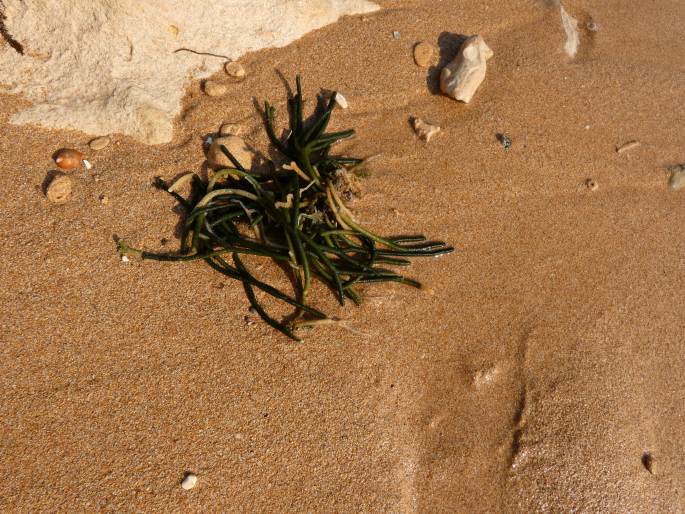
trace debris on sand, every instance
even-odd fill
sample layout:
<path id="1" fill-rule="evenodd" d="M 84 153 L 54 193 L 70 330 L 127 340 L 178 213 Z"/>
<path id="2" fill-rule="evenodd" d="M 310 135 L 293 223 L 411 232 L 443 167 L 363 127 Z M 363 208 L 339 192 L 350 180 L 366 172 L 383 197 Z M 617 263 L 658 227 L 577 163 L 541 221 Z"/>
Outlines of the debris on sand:
<path id="1" fill-rule="evenodd" d="M 429 66 L 433 60 L 435 52 L 434 46 L 429 43 L 425 42 L 419 42 L 414 46 L 413 55 L 415 63 L 419 66 L 424 68 Z"/>
<path id="2" fill-rule="evenodd" d="M 197 482 L 197 477 L 195 474 L 191 473 L 186 473 L 181 483 L 181 487 L 185 490 L 188 490 L 192 489 L 196 486 Z"/>
<path id="3" fill-rule="evenodd" d="M 441 92 L 457 100 L 466 103 L 470 102 L 474 94 L 485 78 L 487 67 L 486 63 L 494 54 L 481 36 L 475 35 L 468 38 L 462 45 L 457 56 L 441 71 L 440 82 Z"/>
<path id="4" fill-rule="evenodd" d="M 99 137 L 94 139 L 89 142 L 89 146 L 92 150 L 97 151 L 102 150 L 110 144 L 111 140 L 108 136 Z"/>
<path id="5" fill-rule="evenodd" d="M 636 140 L 634 140 L 626 143 L 616 148 L 616 152 L 619 154 L 622 154 L 634 149 L 640 146 L 640 142 Z"/>
<path id="6" fill-rule="evenodd" d="M 685 188 L 685 164 L 670 166 L 668 169 L 671 173 L 669 184 L 671 191 L 678 191 Z"/>
<path id="7" fill-rule="evenodd" d="M 46 190 L 46 196 L 50 202 L 58 204 L 65 204 L 69 199 L 72 192 L 72 181 L 67 175 L 59 174 L 52 179 Z"/>
<path id="8" fill-rule="evenodd" d="M 220 97 L 226 95 L 228 91 L 227 85 L 213 80 L 206 80 L 203 85 L 203 89 L 206 95 L 212 97 Z"/>
<path id="9" fill-rule="evenodd" d="M 410 120 L 412 124 L 414 130 L 418 137 L 426 142 L 430 141 L 432 137 L 441 131 L 441 127 L 427 123 L 420 118 L 416 117 L 412 117 Z"/>
<path id="10" fill-rule="evenodd" d="M 574 17 L 570 16 L 561 3 L 559 5 L 562 25 L 566 34 L 566 41 L 564 47 L 565 51 L 569 57 L 574 57 L 576 56 L 579 44 L 578 22 Z"/>
<path id="11" fill-rule="evenodd" d="M 245 78 L 246 74 L 246 70 L 239 62 L 235 61 L 230 61 L 225 64 L 224 69 L 225 73 L 229 76 L 236 79 L 241 79 Z"/>
<path id="12" fill-rule="evenodd" d="M 586 180 L 585 184 L 588 190 L 593 191 L 595 191 L 600 187 L 595 179 L 590 178 Z"/>

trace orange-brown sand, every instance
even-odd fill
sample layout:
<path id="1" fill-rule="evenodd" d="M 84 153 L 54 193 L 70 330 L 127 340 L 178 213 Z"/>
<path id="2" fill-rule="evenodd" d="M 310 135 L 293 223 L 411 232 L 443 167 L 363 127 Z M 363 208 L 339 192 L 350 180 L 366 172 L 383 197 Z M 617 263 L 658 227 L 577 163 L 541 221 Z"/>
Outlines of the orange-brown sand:
<path id="1" fill-rule="evenodd" d="M 113 144 L 97 153 L 87 150 L 88 134 L 9 125 L 7 121 L 25 102 L 15 95 L 0 98 L 0 260 L 0 421 L 0 510 L 7 512 L 681 512 L 685 507 L 685 191 L 669 192 L 665 166 L 685 161 L 685 40 L 681 37 L 685 6 L 681 0 L 646 2 L 568 0 L 566 9 L 584 24 L 592 18 L 600 28 L 592 34 L 583 28 L 579 56 L 572 61 L 563 52 L 564 35 L 558 11 L 542 2 L 384 0 L 379 14 L 344 19 L 285 48 L 258 52 L 242 59 L 249 76 L 223 99 L 204 97 L 197 83 L 189 90 L 172 145 L 147 147 L 115 135 Z M 291 79 L 300 71 L 310 100 L 322 88 L 343 91 L 351 108 L 335 112 L 334 127 L 358 129 L 358 138 L 342 149 L 359 157 L 381 153 L 354 209 L 358 218 L 382 234 L 419 231 L 449 241 L 459 250 L 449 257 L 416 261 L 409 273 L 427 286 L 423 292 L 399 287 L 367 288 L 365 306 L 340 308 L 325 290 L 315 292 L 311 301 L 354 327 L 326 326 L 304 333 L 305 343 L 295 345 L 260 322 L 246 323 L 247 303 L 239 283 L 225 282 L 201 263 L 182 265 L 119 260 L 113 236 L 152 250 L 175 247 L 175 201 L 149 185 L 156 175 L 169 180 L 183 171 L 200 171 L 203 163 L 202 137 L 226 121 L 244 124 L 246 141 L 262 152 L 268 149 L 253 99 L 275 101 L 283 122 L 285 90 L 279 75 Z M 422 39 L 441 46 L 443 59 L 454 55 L 456 35 L 480 33 L 495 52 L 484 83 L 468 107 L 435 93 L 435 72 L 414 65 L 411 46 Z M 75 195 L 66 205 L 50 205 L 41 189 L 54 151 L 64 145 L 87 151 L 95 169 L 74 173 Z M 429 145 L 416 139 L 408 122 L 415 115 L 443 127 Z M 179 487 L 185 471 L 198 475 L 198 486 L 188 492 Z M 615 148 L 633 139 L 642 145 L 620 155 Z M 506 152 L 495 136 L 502 131 L 514 141 Z M 583 184 L 591 177 L 599 187 L 592 192 Z"/>

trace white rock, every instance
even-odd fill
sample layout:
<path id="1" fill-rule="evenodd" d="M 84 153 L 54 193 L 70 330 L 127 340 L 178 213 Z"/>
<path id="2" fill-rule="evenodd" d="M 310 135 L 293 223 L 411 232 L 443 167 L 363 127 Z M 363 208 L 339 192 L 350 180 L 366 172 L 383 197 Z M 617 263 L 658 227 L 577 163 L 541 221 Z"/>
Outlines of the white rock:
<path id="1" fill-rule="evenodd" d="M 440 132 L 441 128 L 439 126 L 430 124 L 417 117 L 413 117 L 411 120 L 415 133 L 422 139 L 427 142 L 429 142 L 433 136 Z"/>
<path id="2" fill-rule="evenodd" d="M 335 92 L 334 94 L 334 98 L 337 105 L 343 109 L 348 109 L 349 105 L 347 99 L 339 92 Z"/>
<path id="3" fill-rule="evenodd" d="M 232 168 L 235 166 L 222 150 L 220 146 L 225 146 L 227 150 L 231 153 L 246 170 L 250 170 L 252 166 L 253 154 L 247 147 L 243 139 L 236 136 L 225 136 L 215 139 L 207 151 L 207 162 L 209 167 L 213 169 Z"/>
<path id="4" fill-rule="evenodd" d="M 462 45 L 456 58 L 441 71 L 440 84 L 443 93 L 457 100 L 468 103 L 484 79 L 486 74 L 487 66 L 486 62 L 493 56 L 493 52 L 479 34 L 468 38 Z"/>
<path id="5" fill-rule="evenodd" d="M 685 164 L 678 165 L 672 166 L 668 169 L 671 171 L 671 176 L 669 182 L 669 186 L 672 191 L 678 191 L 685 188 Z"/>
<path id="6" fill-rule="evenodd" d="M 562 23 L 562 25 L 566 34 L 566 41 L 564 47 L 565 51 L 569 57 L 575 57 L 579 44 L 578 21 L 567 13 L 563 5 L 559 4 Z"/>
<path id="7" fill-rule="evenodd" d="M 197 477 L 196 475 L 191 473 L 187 473 L 183 479 L 181 483 L 181 486 L 184 490 L 188 490 L 192 489 L 196 486 L 197 482 Z"/>
<path id="8" fill-rule="evenodd" d="M 226 60 L 205 54 L 222 55 L 233 61 L 248 52 L 267 47 L 283 47 L 308 32 L 333 22 L 345 15 L 375 11 L 379 7 L 369 0 L 272 0 L 261 2 L 250 2 L 243 0 L 204 0 L 190 8 L 188 0 L 3 0 L 6 30 L 25 47 L 23 56 L 8 44 L 0 45 L 0 89 L 17 94 L 23 93 L 32 105 L 13 115 L 11 122 L 17 124 L 34 124 L 50 128 L 76 129 L 93 135 L 123 133 L 147 144 L 159 144 L 171 141 L 173 133 L 173 119 L 181 112 L 181 100 L 191 80 L 206 78 L 219 71 Z M 193 50 L 202 54 L 176 50 L 183 48 Z"/>

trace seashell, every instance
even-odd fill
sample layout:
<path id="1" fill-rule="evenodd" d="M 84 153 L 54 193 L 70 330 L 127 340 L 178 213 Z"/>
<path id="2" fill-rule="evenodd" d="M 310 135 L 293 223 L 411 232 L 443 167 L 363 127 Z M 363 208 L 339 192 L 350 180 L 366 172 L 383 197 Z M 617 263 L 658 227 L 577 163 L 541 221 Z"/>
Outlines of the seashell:
<path id="1" fill-rule="evenodd" d="M 54 154 L 53 158 L 58 167 L 64 170 L 72 170 L 80 167 L 84 158 L 83 154 L 77 150 L 73 149 L 64 148 L 59 150 Z"/>

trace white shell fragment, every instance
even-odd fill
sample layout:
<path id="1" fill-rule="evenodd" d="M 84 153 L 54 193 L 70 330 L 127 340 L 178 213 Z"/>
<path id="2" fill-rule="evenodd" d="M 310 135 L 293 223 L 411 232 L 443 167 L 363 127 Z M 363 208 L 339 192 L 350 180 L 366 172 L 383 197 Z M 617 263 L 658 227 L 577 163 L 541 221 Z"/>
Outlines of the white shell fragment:
<path id="1" fill-rule="evenodd" d="M 86 169 L 87 170 L 91 170 L 93 167 L 92 163 L 89 163 L 91 162 L 85 159 L 83 160 L 83 164 Z"/>
<path id="2" fill-rule="evenodd" d="M 337 105 L 338 105 L 343 109 L 347 109 L 349 106 L 347 99 L 340 93 L 339 92 L 335 92 L 334 94 L 334 98 Z"/>
<path id="3" fill-rule="evenodd" d="M 441 131 L 440 127 L 436 125 L 432 125 L 428 123 L 417 117 L 412 117 L 411 120 L 412 125 L 417 136 L 426 142 L 430 141 L 432 137 Z"/>
<path id="4" fill-rule="evenodd" d="M 629 151 L 634 149 L 640 146 L 641 142 L 635 140 L 634 141 L 630 141 L 624 144 L 619 147 L 617 147 L 616 151 L 618 154 L 622 154 Z"/>
<path id="5" fill-rule="evenodd" d="M 440 78 L 440 86 L 443 93 L 459 101 L 466 103 L 470 101 L 478 88 L 485 78 L 487 67 L 486 63 L 494 54 L 481 36 L 475 35 L 468 38 L 462 45 L 457 56 L 442 70 Z"/>
<path id="6" fill-rule="evenodd" d="M 183 479 L 181 483 L 181 486 L 184 490 L 188 490 L 192 489 L 196 486 L 197 482 L 197 477 L 196 475 L 191 473 L 187 473 Z"/>
<path id="7" fill-rule="evenodd" d="M 566 41 L 564 47 L 565 51 L 569 57 L 575 57 L 579 44 L 578 21 L 567 13 L 563 5 L 559 4 L 562 23 L 562 25 L 566 34 Z"/>

